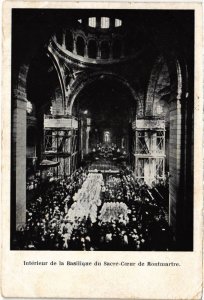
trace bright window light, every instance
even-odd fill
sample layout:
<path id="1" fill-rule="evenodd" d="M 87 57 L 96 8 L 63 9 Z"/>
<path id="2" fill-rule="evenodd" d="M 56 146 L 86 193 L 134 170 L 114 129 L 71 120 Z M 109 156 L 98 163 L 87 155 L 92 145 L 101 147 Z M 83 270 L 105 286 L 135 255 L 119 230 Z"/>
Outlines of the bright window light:
<path id="1" fill-rule="evenodd" d="M 109 28 L 110 26 L 110 19 L 107 17 L 101 17 L 101 28 Z"/>
<path id="2" fill-rule="evenodd" d="M 122 25 L 122 21 L 119 19 L 115 19 L 115 27 L 120 27 Z"/>
<path id="3" fill-rule="evenodd" d="M 96 25 L 96 17 L 92 17 L 88 19 L 88 23 L 90 27 L 94 27 L 95 29 Z"/>

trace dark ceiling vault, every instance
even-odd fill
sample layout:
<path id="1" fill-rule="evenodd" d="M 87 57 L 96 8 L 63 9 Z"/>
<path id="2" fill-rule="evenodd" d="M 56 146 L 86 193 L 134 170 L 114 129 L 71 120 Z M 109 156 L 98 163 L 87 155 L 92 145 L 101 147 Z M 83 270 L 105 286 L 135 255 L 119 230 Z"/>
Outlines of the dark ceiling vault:
<path id="1" fill-rule="evenodd" d="M 194 44 L 190 42 L 194 39 L 193 22 L 195 21 L 192 17 L 194 11 L 170 10 L 157 11 L 153 10 L 113 10 L 109 11 L 105 10 L 61 10 L 57 9 L 53 10 L 49 9 L 13 9 L 12 16 L 12 36 L 16 38 L 12 40 L 13 46 L 13 54 L 15 54 L 15 62 L 23 57 L 22 53 L 26 53 L 33 48 L 33 55 L 47 44 L 49 39 L 53 33 L 57 31 L 61 28 L 70 28 L 76 25 L 78 19 L 93 16 L 109 16 L 122 18 L 123 22 L 122 30 L 127 30 L 129 36 L 133 43 L 137 42 L 139 44 L 145 41 L 145 43 L 150 42 L 156 47 L 160 47 L 164 48 L 170 45 L 175 46 L 179 49 L 179 48 L 182 43 L 184 51 L 187 46 L 188 50 L 185 54 L 190 54 L 192 49 L 188 49 Z"/>

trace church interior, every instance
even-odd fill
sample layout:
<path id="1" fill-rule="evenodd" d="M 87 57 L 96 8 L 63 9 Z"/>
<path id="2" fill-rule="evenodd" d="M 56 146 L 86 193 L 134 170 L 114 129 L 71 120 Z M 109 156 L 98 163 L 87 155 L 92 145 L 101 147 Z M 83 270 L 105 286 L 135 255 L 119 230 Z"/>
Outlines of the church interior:
<path id="1" fill-rule="evenodd" d="M 193 251 L 193 157 L 194 131 L 193 127 L 194 93 L 194 15 L 192 10 L 120 10 L 12 9 L 12 29 L 11 140 L 11 250 L 18 250 L 143 251 Z"/>

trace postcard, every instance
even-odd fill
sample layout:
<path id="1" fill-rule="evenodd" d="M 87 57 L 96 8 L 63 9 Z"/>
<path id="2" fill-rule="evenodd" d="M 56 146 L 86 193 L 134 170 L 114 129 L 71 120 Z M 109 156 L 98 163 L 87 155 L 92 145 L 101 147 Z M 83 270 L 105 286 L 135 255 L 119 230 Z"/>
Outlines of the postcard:
<path id="1" fill-rule="evenodd" d="M 2 297 L 61 298 L 202 299 L 203 175 L 203 118 L 202 5 L 198 3 L 133 3 L 83 2 L 5 1 L 3 5 L 3 19 L 2 168 Z"/>

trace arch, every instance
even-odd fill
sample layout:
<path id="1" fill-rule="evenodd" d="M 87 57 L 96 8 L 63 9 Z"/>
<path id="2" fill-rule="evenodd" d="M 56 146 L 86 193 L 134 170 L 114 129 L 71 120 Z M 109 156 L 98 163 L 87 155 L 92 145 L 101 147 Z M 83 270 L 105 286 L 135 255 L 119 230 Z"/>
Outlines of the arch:
<path id="1" fill-rule="evenodd" d="M 57 60 L 54 55 L 50 50 L 49 47 L 47 53 L 47 54 L 51 60 L 56 70 L 58 77 L 60 85 L 60 86 L 62 93 L 62 97 L 63 101 L 62 105 L 64 106 L 64 109 L 66 109 L 66 102 L 65 98 L 66 100 L 65 89 L 66 89 L 62 74 L 61 69 L 60 71 L 60 67 L 57 61 Z"/>
<path id="2" fill-rule="evenodd" d="M 122 49 L 121 45 L 121 41 L 119 39 L 115 39 L 117 40 L 114 40 L 113 44 L 112 51 L 113 58 L 120 58 L 121 56 L 121 49 Z"/>
<path id="3" fill-rule="evenodd" d="M 110 55 L 110 47 L 109 42 L 104 40 L 105 41 L 102 41 L 100 45 L 101 51 L 101 59 L 108 59 Z"/>
<path id="4" fill-rule="evenodd" d="M 26 112 L 28 96 L 28 88 L 29 72 L 33 58 L 33 52 L 25 55 L 24 58 L 24 63 L 22 63 L 18 69 L 13 67 L 14 72 L 12 74 L 13 78 L 12 83 L 13 96 L 12 105 L 12 118 L 13 120 L 12 135 L 12 185 L 13 187 L 11 197 L 14 204 L 17 209 L 16 212 L 12 213 L 12 225 L 13 230 L 18 230 L 25 225 L 26 221 L 26 162 L 27 146 L 26 142 L 27 132 L 27 114 Z M 57 72 L 59 79 L 61 87 L 60 87 L 64 92 L 63 85 L 63 80 L 59 65 L 57 63 L 52 53 L 48 49 L 47 53 Z M 62 92 L 64 96 L 64 100 L 66 95 Z M 20 172 L 21 176 L 17 176 Z M 38 52 L 36 50 L 35 54 Z"/>
<path id="5" fill-rule="evenodd" d="M 91 58 L 96 58 L 97 56 L 97 44 L 96 40 L 89 40 L 88 45 L 88 57 Z"/>
<path id="6" fill-rule="evenodd" d="M 169 109 L 169 145 L 168 149 L 169 163 L 169 223 L 172 229 L 178 250 L 181 250 L 185 248 L 191 250 L 193 249 L 193 234 L 192 230 L 193 222 L 193 150 L 192 146 L 194 142 L 193 125 L 193 100 L 194 96 L 193 89 L 193 72 L 192 63 L 186 62 L 183 54 L 166 51 L 159 55 L 155 61 L 151 74 L 146 99 L 146 113 L 151 113 L 154 101 L 156 87 L 159 75 L 165 63 L 168 69 L 170 84 L 167 98 Z M 192 85 L 189 86 L 190 81 L 188 76 L 192 76 Z M 188 236 L 188 241 L 186 240 L 186 236 Z"/>
<path id="7" fill-rule="evenodd" d="M 90 75 L 89 78 L 85 79 L 80 79 L 77 85 L 70 93 L 68 97 L 67 108 L 68 113 L 71 115 L 74 102 L 78 95 L 82 90 L 83 89 L 95 81 L 101 78 L 103 78 L 112 79 L 116 81 L 120 84 L 124 85 L 130 92 L 136 102 L 141 101 L 138 96 L 136 92 L 128 81 L 122 77 L 112 73 L 108 72 L 97 72 Z"/>
<path id="8" fill-rule="evenodd" d="M 193 100 L 193 88 L 189 91 L 188 72 L 188 67 L 190 67 L 185 60 L 180 58 L 179 55 L 164 53 L 163 58 L 166 62 L 168 67 L 170 79 L 170 96 L 168 100 L 169 106 L 169 157 L 169 223 L 172 229 L 177 246 L 179 250 L 185 248 L 192 249 L 193 245 L 193 235 L 192 231 L 193 217 L 193 152 L 192 148 L 193 142 L 193 101 L 189 101 L 189 92 Z M 186 233 L 188 236 L 188 241 L 185 240 Z"/>
<path id="9" fill-rule="evenodd" d="M 72 52 L 73 50 L 73 36 L 71 31 L 69 30 L 66 31 L 65 41 L 65 45 L 67 50 Z"/>
<path id="10" fill-rule="evenodd" d="M 170 76 L 171 90 L 171 97 L 170 101 L 177 99 L 178 100 L 183 98 L 187 98 L 188 91 L 189 89 L 188 70 L 186 61 L 178 56 L 174 56 L 164 55 L 169 71 Z"/>
<path id="11" fill-rule="evenodd" d="M 159 77 L 162 71 L 164 74 L 168 70 L 169 78 L 169 82 L 166 84 L 170 87 L 165 89 L 164 93 L 169 94 L 168 101 L 169 102 L 173 101 L 171 100 L 181 99 L 183 94 L 188 93 L 187 70 L 186 63 L 175 56 L 171 56 L 167 54 L 163 53 L 155 58 L 150 76 L 147 87 L 146 97 L 145 104 L 145 115 L 153 115 L 153 109 L 155 98 L 157 92 L 159 81 Z"/>
<path id="12" fill-rule="evenodd" d="M 64 38 L 63 31 L 61 30 L 57 32 L 56 33 L 56 39 L 58 44 L 62 46 L 63 42 L 63 36 Z"/>
<path id="13" fill-rule="evenodd" d="M 84 39 L 80 36 L 77 37 L 76 46 L 76 50 L 78 55 L 83 56 L 84 56 L 85 52 L 85 43 Z"/>
<path id="14" fill-rule="evenodd" d="M 164 59 L 165 58 L 161 55 L 159 56 L 158 56 L 153 65 L 148 84 L 148 87 L 146 95 L 145 108 L 145 115 L 153 115 L 153 107 L 156 89 L 157 88 L 158 80 L 165 62 Z"/>

